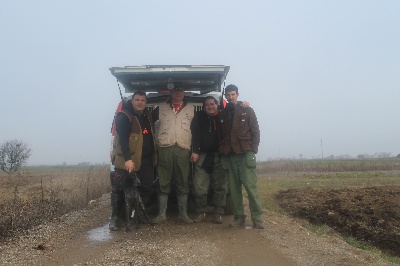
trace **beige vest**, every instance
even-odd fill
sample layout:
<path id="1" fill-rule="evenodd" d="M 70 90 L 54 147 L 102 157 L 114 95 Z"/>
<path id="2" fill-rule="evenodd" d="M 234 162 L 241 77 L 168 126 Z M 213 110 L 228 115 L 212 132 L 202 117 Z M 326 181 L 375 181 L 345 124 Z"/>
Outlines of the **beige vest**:
<path id="1" fill-rule="evenodd" d="M 161 147 L 167 147 L 172 146 L 176 144 L 181 147 L 185 149 L 190 150 L 191 144 L 191 131 L 190 127 L 194 114 L 195 107 L 191 104 L 187 104 L 178 114 L 175 114 L 171 107 L 169 103 L 161 103 L 159 106 L 159 122 L 158 145 Z"/>

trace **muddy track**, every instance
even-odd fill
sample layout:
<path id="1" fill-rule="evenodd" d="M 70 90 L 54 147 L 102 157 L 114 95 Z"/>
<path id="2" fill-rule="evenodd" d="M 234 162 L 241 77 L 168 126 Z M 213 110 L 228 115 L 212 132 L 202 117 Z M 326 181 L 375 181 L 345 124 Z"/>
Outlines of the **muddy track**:
<path id="1" fill-rule="evenodd" d="M 174 213 L 169 213 L 168 222 L 153 227 L 145 225 L 139 230 L 134 229 L 128 233 L 123 230 L 109 233 L 107 226 L 110 210 L 110 204 L 109 195 L 104 195 L 95 205 L 85 210 L 68 214 L 53 222 L 34 229 L 27 234 L 10 240 L 5 243 L 1 243 L 0 252 L 2 265 L 390 265 L 374 255 L 350 246 L 337 236 L 320 236 L 306 230 L 295 220 L 279 214 L 266 211 L 265 220 L 268 229 L 262 230 L 252 229 L 249 220 L 246 229 L 229 228 L 228 224 L 232 220 L 232 216 L 224 216 L 224 223 L 220 225 L 214 224 L 209 221 L 200 224 L 186 225 L 179 224 Z"/>

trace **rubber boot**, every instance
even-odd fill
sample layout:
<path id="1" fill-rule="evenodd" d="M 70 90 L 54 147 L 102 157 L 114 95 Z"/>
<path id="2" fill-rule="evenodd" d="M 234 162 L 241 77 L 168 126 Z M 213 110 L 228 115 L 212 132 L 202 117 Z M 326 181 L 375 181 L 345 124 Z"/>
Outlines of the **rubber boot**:
<path id="1" fill-rule="evenodd" d="M 228 225 L 231 227 L 244 227 L 245 225 L 245 220 L 246 216 L 235 216 L 233 222 Z"/>
<path id="2" fill-rule="evenodd" d="M 117 225 L 118 215 L 120 211 L 121 207 L 121 198 L 119 194 L 115 193 L 111 193 L 111 198 L 112 214 L 110 219 L 109 228 L 110 230 L 115 231 L 119 229 Z"/>
<path id="3" fill-rule="evenodd" d="M 166 219 L 166 212 L 168 199 L 168 195 L 166 194 L 159 194 L 159 212 L 156 218 L 152 220 L 152 224 L 153 222 L 155 224 L 164 222 Z"/>
<path id="4" fill-rule="evenodd" d="M 178 200 L 179 218 L 183 223 L 190 224 L 194 222 L 187 216 L 187 205 L 188 195 L 177 196 Z"/>
<path id="5" fill-rule="evenodd" d="M 253 228 L 258 229 L 265 229 L 265 226 L 261 220 L 259 221 L 253 221 Z"/>
<path id="6" fill-rule="evenodd" d="M 195 223 L 200 223 L 204 221 L 205 219 L 205 213 L 200 213 L 202 214 L 198 214 L 192 221 Z"/>

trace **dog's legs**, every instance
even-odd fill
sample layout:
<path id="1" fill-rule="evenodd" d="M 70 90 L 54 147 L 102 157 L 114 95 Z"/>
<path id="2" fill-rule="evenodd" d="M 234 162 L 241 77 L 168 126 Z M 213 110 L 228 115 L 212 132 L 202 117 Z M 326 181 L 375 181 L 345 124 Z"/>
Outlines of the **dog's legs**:
<path id="1" fill-rule="evenodd" d="M 131 202 L 132 200 L 130 196 L 128 191 L 124 190 L 125 198 L 126 217 L 126 230 L 127 232 L 131 231 L 130 218 L 130 217 L 132 213 Z"/>
<path id="2" fill-rule="evenodd" d="M 149 226 L 150 225 L 154 225 L 151 221 L 148 215 L 142 200 L 138 191 L 137 191 L 135 195 L 136 201 L 138 206 L 138 210 L 143 217 L 144 218 L 145 218 Z"/>
<path id="3" fill-rule="evenodd" d="M 136 227 L 136 229 L 140 229 L 140 217 L 139 219 L 140 212 L 139 214 L 140 210 L 138 207 L 138 203 L 136 199 L 134 201 L 135 214 L 134 218 Z"/>

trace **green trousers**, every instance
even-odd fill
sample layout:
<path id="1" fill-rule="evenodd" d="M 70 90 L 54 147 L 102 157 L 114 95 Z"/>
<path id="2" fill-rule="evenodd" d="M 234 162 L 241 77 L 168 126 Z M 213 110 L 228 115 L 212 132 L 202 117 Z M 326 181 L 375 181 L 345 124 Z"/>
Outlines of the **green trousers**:
<path id="1" fill-rule="evenodd" d="M 176 145 L 169 147 L 159 147 L 158 151 L 159 153 L 158 167 L 159 187 L 161 193 L 168 194 L 170 193 L 171 185 L 171 179 L 175 183 L 176 187 L 177 196 L 181 196 L 189 194 L 189 186 L 188 181 L 190 170 L 190 150 L 184 149 Z"/>
<path id="2" fill-rule="evenodd" d="M 242 190 L 242 184 L 248 195 L 250 212 L 252 221 L 262 221 L 262 208 L 258 194 L 256 168 L 256 157 L 253 151 L 249 151 L 244 154 L 230 154 L 222 157 L 222 165 L 224 170 L 228 176 L 228 185 L 230 192 L 233 206 L 233 210 L 235 218 L 243 217 L 245 215 L 244 210 Z"/>
<path id="3" fill-rule="evenodd" d="M 226 204 L 226 195 L 228 191 L 227 187 L 228 183 L 227 177 L 223 171 L 221 163 L 221 159 L 218 153 L 214 153 L 214 165 L 212 171 L 208 172 L 202 167 L 206 154 L 201 154 L 198 160 L 195 165 L 193 183 L 193 193 L 196 205 L 196 213 L 199 214 L 204 213 L 207 205 L 207 198 L 208 192 L 210 185 L 213 191 L 213 195 L 214 213 L 219 214 L 224 214 L 224 208 Z"/>

